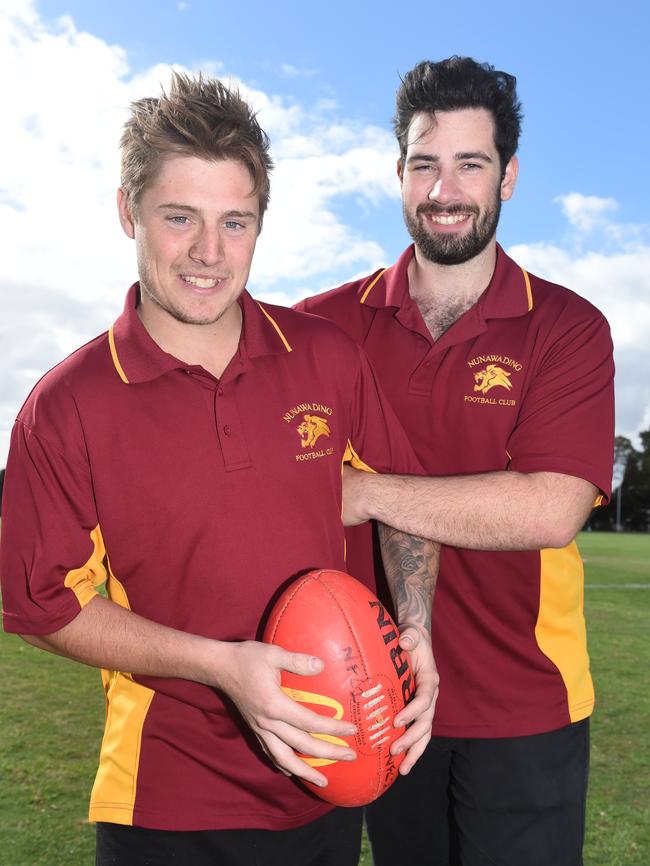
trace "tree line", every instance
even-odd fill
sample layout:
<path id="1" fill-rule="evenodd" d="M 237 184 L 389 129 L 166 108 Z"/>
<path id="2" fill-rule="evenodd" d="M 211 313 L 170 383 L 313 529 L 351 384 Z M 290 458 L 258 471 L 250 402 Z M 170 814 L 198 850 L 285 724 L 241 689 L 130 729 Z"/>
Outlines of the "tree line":
<path id="1" fill-rule="evenodd" d="M 641 446 L 638 451 L 627 437 L 617 436 L 615 440 L 613 487 L 611 501 L 605 506 L 593 510 L 586 525 L 587 529 L 606 531 L 627 531 L 646 532 L 650 531 L 650 428 L 639 435 Z"/>

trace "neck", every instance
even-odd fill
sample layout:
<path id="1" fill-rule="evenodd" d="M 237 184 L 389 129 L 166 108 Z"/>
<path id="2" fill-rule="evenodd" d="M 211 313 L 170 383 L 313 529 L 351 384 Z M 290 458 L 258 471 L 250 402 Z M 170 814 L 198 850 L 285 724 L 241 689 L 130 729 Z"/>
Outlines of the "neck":
<path id="1" fill-rule="evenodd" d="M 137 308 L 138 315 L 148 333 L 161 349 L 191 366 L 201 366 L 217 378 L 220 378 L 228 364 L 237 351 L 242 327 L 242 313 L 239 304 L 233 303 L 217 321 L 207 324 L 188 324 L 177 320 L 164 310 L 148 300 L 142 299 Z"/>
<path id="2" fill-rule="evenodd" d="M 496 242 L 494 238 L 481 253 L 468 261 L 457 265 L 442 265 L 432 262 L 424 257 L 416 245 L 415 254 L 409 265 L 408 271 L 410 295 L 417 305 L 434 340 L 436 340 L 470 308 L 476 303 L 489 284 L 496 264 Z"/>
<path id="3" fill-rule="evenodd" d="M 493 239 L 480 254 L 459 265 L 443 265 L 432 262 L 424 257 L 416 245 L 415 254 L 409 266 L 409 281 L 412 295 L 414 285 L 421 291 L 444 297 L 453 294 L 475 302 L 487 287 L 492 277 L 496 262 L 496 240 Z"/>

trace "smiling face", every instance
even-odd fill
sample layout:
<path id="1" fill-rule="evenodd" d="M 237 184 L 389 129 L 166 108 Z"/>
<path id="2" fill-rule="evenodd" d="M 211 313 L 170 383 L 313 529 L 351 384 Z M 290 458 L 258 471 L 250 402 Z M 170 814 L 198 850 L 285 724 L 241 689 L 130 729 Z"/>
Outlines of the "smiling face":
<path id="1" fill-rule="evenodd" d="M 179 155 L 165 158 L 157 174 L 143 191 L 134 212 L 122 191 L 117 194 L 120 220 L 126 235 L 135 239 L 141 291 L 141 316 L 152 336 L 161 330 L 186 325 L 213 325 L 219 321 L 221 327 L 239 328 L 239 315 L 236 301 L 246 285 L 258 234 L 259 208 L 248 169 L 241 163 L 230 160 L 209 161 L 192 156 Z"/>
<path id="2" fill-rule="evenodd" d="M 403 165 L 398 162 L 398 173 L 402 187 L 403 208 L 406 225 L 420 253 L 432 263 L 447 265 L 461 264 L 480 254 L 490 243 L 494 243 L 501 203 L 512 196 L 517 173 L 516 156 L 509 161 L 502 178 L 498 151 L 494 142 L 494 125 L 491 114 L 484 108 L 438 112 L 433 116 L 421 113 L 415 115 L 409 128 L 408 145 Z"/>

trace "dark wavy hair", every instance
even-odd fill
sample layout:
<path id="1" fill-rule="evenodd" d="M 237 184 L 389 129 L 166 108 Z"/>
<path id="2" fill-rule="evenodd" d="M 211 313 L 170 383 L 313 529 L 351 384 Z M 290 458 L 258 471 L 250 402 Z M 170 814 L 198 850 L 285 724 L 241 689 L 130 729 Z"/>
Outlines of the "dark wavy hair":
<path id="1" fill-rule="evenodd" d="M 393 121 L 395 133 L 400 147 L 400 157 L 403 165 L 406 155 L 409 127 L 414 115 L 421 112 L 432 114 L 439 111 L 450 111 L 469 108 L 484 108 L 491 112 L 495 126 L 495 144 L 499 153 L 502 173 L 511 157 L 516 153 L 521 129 L 522 111 L 516 92 L 516 77 L 498 70 L 488 63 L 480 63 L 469 57 L 452 56 L 448 59 L 437 62 L 421 61 L 401 79 L 401 85 L 397 92 L 396 113 Z"/>
<path id="2" fill-rule="evenodd" d="M 269 172 L 272 168 L 268 137 L 259 124 L 254 113 L 235 88 L 229 88 L 215 78 L 193 77 L 174 71 L 169 91 L 158 96 L 139 99 L 131 104 L 131 115 L 125 123 L 121 139 L 121 184 L 131 208 L 136 211 L 142 191 L 157 173 L 163 160 L 173 154 L 189 155 L 208 160 L 232 160 L 241 162 L 248 168 L 253 184 L 253 192 L 259 199 L 260 225 L 269 200 L 270 190 Z"/>

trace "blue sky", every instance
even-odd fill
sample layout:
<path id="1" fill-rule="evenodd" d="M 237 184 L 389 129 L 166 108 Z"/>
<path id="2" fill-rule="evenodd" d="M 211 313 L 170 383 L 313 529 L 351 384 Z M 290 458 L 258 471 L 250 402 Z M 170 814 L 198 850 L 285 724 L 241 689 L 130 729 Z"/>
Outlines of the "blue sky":
<path id="1" fill-rule="evenodd" d="M 578 190 L 585 194 L 616 198 L 626 221 L 635 222 L 648 218 L 646 190 L 650 189 L 650 166 L 633 155 L 635 143 L 650 139 L 650 112 L 647 108 L 650 79 L 646 58 L 650 7 L 641 0 L 613 4 L 551 0 L 527 12 L 522 2 L 412 3 L 397 11 L 399 4 L 383 2 L 260 2 L 238 3 L 156 0 L 102 2 L 43 0 L 36 5 L 47 21 L 68 12 L 78 27 L 126 49 L 133 73 L 161 64 L 182 64 L 195 69 L 212 63 L 253 87 L 305 106 L 332 99 L 336 116 L 389 129 L 399 77 L 419 60 L 466 54 L 516 74 L 526 117 L 520 152 L 522 168 L 517 195 L 502 218 L 501 235 L 506 245 L 556 239 L 563 228 L 554 196 Z M 391 205 L 363 216 L 391 256 L 397 256 L 404 239 L 400 210 Z"/>
<path id="2" fill-rule="evenodd" d="M 617 429 L 630 437 L 650 426 L 650 386 L 647 373 L 650 326 L 650 163 L 637 149 L 649 140 L 647 41 L 649 18 L 646 3 L 623 0 L 612 7 L 580 2 L 534 4 L 529 12 L 522 3 L 405 4 L 353 2 L 301 3 L 116 0 L 0 0 L 0 74 L 13 85 L 4 101 L 6 173 L 0 183 L 0 229 L 11 253 L 0 261 L 0 332 L 9 369 L 0 394 L 0 464 L 4 458 L 10 424 L 34 379 L 68 352 L 106 327 L 120 310 L 126 285 L 135 278 L 133 250 L 120 233 L 112 202 L 117 181 L 116 141 L 129 99 L 153 94 L 168 81 L 170 66 L 203 70 L 237 82 L 253 102 L 271 138 L 276 163 L 271 204 L 249 286 L 255 295 L 285 303 L 392 262 L 407 244 L 394 172 L 396 149 L 389 129 L 399 77 L 418 61 L 465 53 L 517 75 L 524 112 L 519 181 L 513 200 L 504 206 L 499 241 L 529 270 L 572 287 L 602 308 L 612 323 L 619 371 Z"/>

